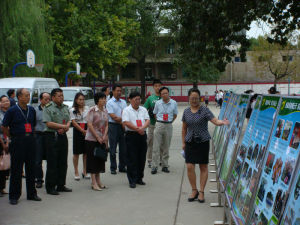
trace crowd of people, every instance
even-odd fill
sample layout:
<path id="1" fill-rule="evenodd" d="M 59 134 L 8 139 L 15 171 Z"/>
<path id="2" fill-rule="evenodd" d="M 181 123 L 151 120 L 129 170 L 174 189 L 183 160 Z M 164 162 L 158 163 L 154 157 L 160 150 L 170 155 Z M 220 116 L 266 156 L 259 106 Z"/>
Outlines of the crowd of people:
<path id="1" fill-rule="evenodd" d="M 146 160 L 153 176 L 160 172 L 169 173 L 169 152 L 173 131 L 173 123 L 178 114 L 177 104 L 169 95 L 169 89 L 163 86 L 160 80 L 153 80 L 154 93 L 148 97 L 144 105 L 141 105 L 141 94 L 135 91 L 129 94 L 129 106 L 121 97 L 123 86 L 116 84 L 112 87 L 112 94 L 107 86 L 94 95 L 95 106 L 86 107 L 83 93 L 76 93 L 71 110 L 63 102 L 64 98 L 62 89 L 54 88 L 50 93 L 41 93 L 39 97 L 41 103 L 35 107 L 28 105 L 30 98 L 30 92 L 24 88 L 16 90 L 17 103 L 12 101 L 14 95 L 0 97 L 0 154 L 10 153 L 11 161 L 10 171 L 0 171 L 0 195 L 8 194 L 5 190 L 6 179 L 10 175 L 9 196 L 9 202 L 13 205 L 17 204 L 21 195 L 22 173 L 25 165 L 27 200 L 41 201 L 36 188 L 42 188 L 44 181 L 47 194 L 58 195 L 62 192 L 73 192 L 66 185 L 66 179 L 68 163 L 68 142 L 67 133 L 71 126 L 73 127 L 73 153 L 74 179 L 78 182 L 82 178 L 91 180 L 91 188 L 95 191 L 101 191 L 107 188 L 100 178 L 100 174 L 105 172 L 105 164 L 109 154 L 110 168 L 110 174 L 126 173 L 130 188 L 136 188 L 136 185 L 146 185 L 143 179 Z M 202 105 L 199 89 L 192 88 L 189 92 L 189 107 L 184 111 L 182 119 L 182 140 L 188 176 L 192 191 L 188 201 L 198 200 L 204 203 L 204 191 L 207 180 L 208 173 L 207 169 L 210 137 L 208 130 L 208 120 L 217 126 L 228 125 L 228 120 L 218 120 L 207 107 Z M 195 164 L 199 164 L 201 174 L 200 179 L 200 190 L 197 190 L 195 168 Z M 83 165 L 81 177 L 78 166 L 80 154 L 82 155 Z M 42 161 L 47 160 L 45 176 L 44 177 Z"/>

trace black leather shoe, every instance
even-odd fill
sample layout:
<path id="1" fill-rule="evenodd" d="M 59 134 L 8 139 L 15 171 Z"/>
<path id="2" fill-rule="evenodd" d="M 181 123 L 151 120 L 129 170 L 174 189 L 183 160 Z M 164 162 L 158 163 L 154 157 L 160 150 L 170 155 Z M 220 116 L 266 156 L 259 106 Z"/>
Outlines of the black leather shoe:
<path id="1" fill-rule="evenodd" d="M 61 187 L 59 187 L 55 190 L 58 192 L 72 192 L 72 189 L 68 188 L 65 186 Z"/>
<path id="2" fill-rule="evenodd" d="M 123 169 L 119 169 L 119 172 L 122 173 L 127 173 L 127 169 L 125 168 Z"/>
<path id="3" fill-rule="evenodd" d="M 38 201 L 42 201 L 42 199 L 38 196 L 36 195 L 32 197 L 28 197 L 27 200 Z"/>
<path id="4" fill-rule="evenodd" d="M 43 185 L 42 182 L 38 182 L 37 184 L 36 182 L 36 188 L 42 188 Z"/>
<path id="5" fill-rule="evenodd" d="M 114 170 L 112 171 L 111 172 L 112 175 L 116 175 L 118 173 Z"/>
<path id="6" fill-rule="evenodd" d="M 141 185 L 145 185 L 147 184 L 143 181 L 141 180 L 137 182 L 137 184 Z"/>
<path id="7" fill-rule="evenodd" d="M 153 173 L 153 175 L 157 173 L 157 168 L 152 168 L 151 173 L 152 175 Z"/>
<path id="8" fill-rule="evenodd" d="M 130 185 L 129 183 L 129 187 L 132 188 L 136 188 L 136 184 L 135 183 L 131 183 Z"/>
<path id="9" fill-rule="evenodd" d="M 51 190 L 47 190 L 47 194 L 54 195 L 59 195 L 59 191 L 58 193 L 55 189 Z"/>
<path id="10" fill-rule="evenodd" d="M 169 172 L 168 167 L 163 167 L 162 170 L 162 172 L 169 173 L 170 171 Z"/>
<path id="11" fill-rule="evenodd" d="M 18 204 L 18 200 L 14 199 L 10 199 L 9 202 L 11 205 L 17 205 Z"/>
<path id="12" fill-rule="evenodd" d="M 199 193 L 197 189 L 195 189 L 195 191 L 197 190 L 196 195 L 195 193 L 194 197 L 188 198 L 188 202 L 192 202 L 198 198 Z M 193 191 L 194 191 L 194 190 L 193 190 Z"/>

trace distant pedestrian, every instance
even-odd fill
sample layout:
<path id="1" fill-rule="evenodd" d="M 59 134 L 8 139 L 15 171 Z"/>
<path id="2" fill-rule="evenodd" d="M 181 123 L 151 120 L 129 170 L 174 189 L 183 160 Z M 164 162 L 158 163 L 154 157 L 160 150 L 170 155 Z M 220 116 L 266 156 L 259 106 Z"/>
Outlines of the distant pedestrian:
<path id="1" fill-rule="evenodd" d="M 119 172 L 123 172 L 126 173 L 126 159 L 125 161 L 126 154 L 126 150 L 124 132 L 122 125 L 122 112 L 127 106 L 126 102 L 121 98 L 122 90 L 122 86 L 116 83 L 113 87 L 113 97 L 107 102 L 106 106 L 108 113 L 109 117 L 108 132 L 109 137 L 110 155 L 110 166 L 111 174 L 115 175 L 117 170 L 116 151 L 117 145 L 119 145 Z"/>
<path id="2" fill-rule="evenodd" d="M 215 101 L 216 109 L 218 107 L 219 103 L 219 92 L 217 91 L 215 91 Z"/>
<path id="3" fill-rule="evenodd" d="M 130 188 L 135 188 L 137 184 L 141 185 L 145 185 L 145 182 L 143 181 L 144 173 L 144 169 L 146 160 L 147 144 L 147 140 L 146 129 L 150 122 L 149 120 L 150 118 L 146 109 L 142 106 L 140 106 L 141 100 L 141 94 L 137 92 L 133 92 L 129 94 L 130 105 L 124 109 L 122 116 L 122 121 L 125 126 L 126 133 L 125 137 L 127 150 L 126 152 L 127 158 L 127 175 L 129 182 Z"/>
<path id="4" fill-rule="evenodd" d="M 219 94 L 218 103 L 221 109 L 222 106 L 223 100 L 223 95 L 224 95 L 222 90 L 220 90 L 218 94 Z"/>
<path id="5" fill-rule="evenodd" d="M 52 102 L 48 103 L 43 111 L 43 122 L 46 123 L 46 130 L 47 160 L 46 183 L 46 190 L 48 194 L 53 195 L 59 195 L 59 192 L 72 192 L 72 189 L 65 187 L 68 163 L 68 139 L 66 133 L 69 129 L 71 123 L 70 118 L 69 110 L 67 105 L 63 104 L 64 98 L 63 92 L 60 88 L 56 88 L 51 91 L 51 96 Z"/>
<path id="6" fill-rule="evenodd" d="M 78 167 L 79 155 L 82 154 L 83 164 L 82 174 L 82 178 L 90 179 L 90 175 L 86 173 L 86 159 L 85 142 L 85 138 L 87 130 L 87 123 L 86 118 L 89 110 L 89 106 L 85 106 L 85 99 L 84 95 L 80 92 L 79 92 L 75 95 L 74 99 L 73 106 L 70 110 L 70 119 L 74 128 L 73 129 L 73 162 L 74 170 L 75 174 L 74 179 L 78 181 L 80 178 Z"/>
<path id="7" fill-rule="evenodd" d="M 36 113 L 36 123 L 34 135 L 35 136 L 36 148 L 35 169 L 35 176 L 36 188 L 41 188 L 44 182 L 43 177 L 44 175 L 42 165 L 43 159 L 46 159 L 46 148 L 47 150 L 45 135 L 46 124 L 43 121 L 43 111 L 45 107 L 50 101 L 50 94 L 46 92 L 42 92 L 39 97 L 40 99 L 40 105 L 35 107 Z"/>
<path id="8" fill-rule="evenodd" d="M 208 107 L 209 101 L 209 97 L 208 92 L 205 92 L 205 103 L 206 107 Z"/>
<path id="9" fill-rule="evenodd" d="M 168 168 L 169 167 L 168 163 L 169 157 L 169 149 L 172 137 L 173 128 L 172 124 L 176 118 L 178 113 L 177 104 L 174 100 L 169 97 L 169 90 L 167 87 L 163 87 L 159 90 L 160 96 L 161 94 L 161 99 L 157 101 L 154 108 L 153 113 L 156 117 L 157 123 L 156 121 L 154 132 L 153 154 L 152 163 L 152 168 L 151 173 L 156 175 L 158 168 L 160 156 L 160 150 L 162 147 L 162 171 L 166 173 L 170 172 Z"/>
<path id="10" fill-rule="evenodd" d="M 246 118 L 249 123 L 249 120 L 250 118 L 255 105 L 258 94 L 253 94 L 255 95 L 251 96 L 249 105 L 248 106 L 246 114 Z"/>
<path id="11" fill-rule="evenodd" d="M 41 201 L 41 198 L 38 197 L 35 187 L 35 163 L 36 147 L 34 138 L 33 134 L 36 123 L 36 113 L 33 107 L 28 105 L 30 98 L 30 94 L 28 90 L 24 88 L 17 90 L 18 104 L 8 109 L 4 116 L 3 123 L 3 130 L 5 135 L 11 137 L 11 170 L 10 181 L 9 196 L 10 204 L 16 205 L 21 195 L 22 179 L 22 172 L 23 164 L 25 163 L 26 178 L 27 198 L 29 200 L 37 201 Z"/>
<path id="12" fill-rule="evenodd" d="M 159 79 L 155 79 L 153 82 L 153 86 L 154 92 L 151 96 L 148 97 L 144 105 L 144 106 L 148 111 L 148 113 L 150 117 L 150 125 L 148 126 L 147 141 L 147 148 L 148 146 L 147 153 L 148 167 L 150 167 L 151 169 L 152 156 L 153 142 L 154 132 L 156 120 L 154 115 L 153 112 L 155 104 L 159 99 L 160 101 L 160 95 L 159 91 L 162 85 L 161 81 Z M 163 151 L 160 151 L 160 155 L 162 152 Z"/>
<path id="13" fill-rule="evenodd" d="M 187 172 L 190 184 L 192 188 L 192 192 L 187 201 L 193 201 L 198 198 L 199 202 L 202 203 L 205 201 L 204 196 L 204 191 L 206 184 L 208 176 L 208 166 L 207 166 L 209 159 L 209 141 L 211 138 L 209 134 L 208 127 L 208 121 L 212 122 L 215 126 L 229 125 L 229 120 L 218 120 L 207 107 L 202 106 L 200 103 L 200 91 L 195 88 L 191 88 L 188 93 L 190 107 L 185 109 L 182 118 L 182 148 L 185 153 L 185 160 L 187 167 Z M 199 164 L 200 170 L 200 189 L 198 193 L 198 191 L 196 183 L 195 164 Z"/>
<path id="14" fill-rule="evenodd" d="M 10 102 L 7 96 L 4 95 L 0 97 L 0 107 L 1 105 L 0 112 L 0 155 L 7 154 L 9 153 L 9 138 L 4 134 L 1 126 L 2 126 L 3 119 L 5 114 L 9 108 L 10 106 Z M 9 168 L 8 170 L 4 170 L 0 171 L 0 197 L 1 197 L 5 194 L 9 194 L 5 191 L 6 183 L 6 178 L 9 174 Z"/>
<path id="15" fill-rule="evenodd" d="M 96 191 L 101 191 L 107 187 L 101 182 L 100 177 L 100 173 L 105 173 L 105 160 L 95 156 L 94 153 L 95 147 L 99 146 L 100 147 L 107 150 L 108 146 L 108 114 L 105 108 L 106 100 L 106 95 L 101 92 L 95 94 L 94 99 L 96 105 L 90 108 L 87 117 L 88 128 L 86 136 L 85 135 L 86 144 L 85 144 L 87 156 L 87 172 L 91 173 L 92 181 L 92 189 Z"/>
<path id="16" fill-rule="evenodd" d="M 10 105 L 11 108 L 13 106 L 16 105 L 15 96 L 16 98 L 15 91 L 14 89 L 9 89 L 7 92 L 7 96 L 9 97 Z"/>
<path id="17" fill-rule="evenodd" d="M 273 86 L 271 87 L 270 88 L 268 91 L 268 94 L 277 94 L 278 93 L 275 86 Z"/>
<path id="18" fill-rule="evenodd" d="M 110 91 L 109 86 L 105 86 L 101 88 L 101 92 L 103 92 L 106 96 L 106 102 L 108 102 L 110 100 L 111 96 L 110 95 Z"/>

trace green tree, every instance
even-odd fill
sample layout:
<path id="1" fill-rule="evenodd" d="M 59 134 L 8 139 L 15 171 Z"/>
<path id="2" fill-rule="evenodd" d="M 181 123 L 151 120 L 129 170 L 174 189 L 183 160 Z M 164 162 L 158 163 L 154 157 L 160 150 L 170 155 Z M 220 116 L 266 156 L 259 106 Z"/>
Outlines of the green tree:
<path id="1" fill-rule="evenodd" d="M 275 86 L 278 81 L 284 78 L 288 77 L 295 78 L 300 68 L 300 63 L 299 50 L 296 46 L 289 43 L 284 46 L 277 43 L 269 43 L 265 37 L 259 36 L 257 40 L 258 44 L 253 47 L 253 51 L 251 53 L 252 59 L 258 76 L 263 77 L 270 73 L 274 76 L 274 82 Z"/>
<path id="2" fill-rule="evenodd" d="M 11 76 L 12 69 L 15 64 L 19 62 L 26 62 L 26 50 L 31 49 L 35 52 L 36 58 L 36 64 L 44 64 L 43 75 L 49 74 L 53 66 L 53 52 L 52 47 L 53 45 L 51 40 L 48 36 L 45 29 L 45 21 L 43 16 L 44 0 L 29 0 L 25 1 L 19 0 L 1 0 L 0 5 L 0 76 Z M 16 76 L 34 76 L 39 75 L 36 70 L 30 69 L 26 66 L 19 67 L 16 71 Z"/>
<path id="3" fill-rule="evenodd" d="M 74 70 L 74 66 L 76 61 L 80 62 L 82 70 L 96 78 L 101 74 L 103 68 L 112 76 L 118 73 L 118 67 L 127 65 L 129 51 L 127 44 L 128 40 L 135 36 L 137 32 L 138 24 L 132 19 L 127 16 L 131 12 L 134 5 L 134 1 L 130 0 L 46 0 L 47 4 L 46 16 L 48 29 L 54 42 L 55 64 L 54 71 L 58 80 L 63 80 L 64 75 L 67 71 Z"/>

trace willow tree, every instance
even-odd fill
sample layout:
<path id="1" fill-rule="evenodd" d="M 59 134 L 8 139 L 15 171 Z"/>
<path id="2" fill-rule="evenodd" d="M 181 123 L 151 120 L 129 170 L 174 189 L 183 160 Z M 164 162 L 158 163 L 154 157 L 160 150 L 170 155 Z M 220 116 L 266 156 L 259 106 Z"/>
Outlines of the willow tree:
<path id="1" fill-rule="evenodd" d="M 0 74 L 1 77 L 7 76 L 11 76 L 13 66 L 17 63 L 26 61 L 26 50 L 31 49 L 35 52 L 36 58 L 36 64 L 44 64 L 44 70 L 42 74 L 44 75 L 53 69 L 53 56 L 52 43 L 45 30 L 45 23 L 43 14 L 44 2 L 43 0 L 1 0 L 0 3 Z M 17 76 L 32 76 L 39 75 L 36 70 L 24 66 L 19 68 L 15 71 Z"/>

